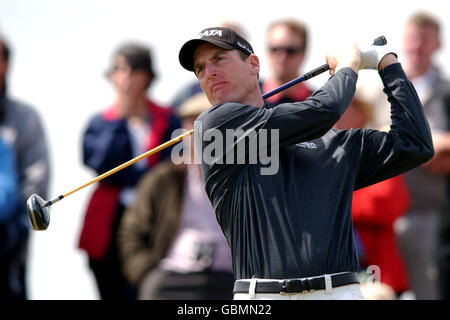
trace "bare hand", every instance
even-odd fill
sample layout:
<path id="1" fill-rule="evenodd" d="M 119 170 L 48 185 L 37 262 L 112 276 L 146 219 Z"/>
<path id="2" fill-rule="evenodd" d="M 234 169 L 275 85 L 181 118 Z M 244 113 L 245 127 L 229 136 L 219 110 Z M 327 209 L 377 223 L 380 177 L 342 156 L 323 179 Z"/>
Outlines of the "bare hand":
<path id="1" fill-rule="evenodd" d="M 357 73 L 358 73 L 359 68 L 361 61 L 360 51 L 356 43 L 352 42 L 351 48 L 345 49 L 339 52 L 334 54 L 330 54 L 326 56 L 326 61 L 330 68 L 330 74 L 333 75 L 340 69 L 348 67 L 352 69 Z"/>

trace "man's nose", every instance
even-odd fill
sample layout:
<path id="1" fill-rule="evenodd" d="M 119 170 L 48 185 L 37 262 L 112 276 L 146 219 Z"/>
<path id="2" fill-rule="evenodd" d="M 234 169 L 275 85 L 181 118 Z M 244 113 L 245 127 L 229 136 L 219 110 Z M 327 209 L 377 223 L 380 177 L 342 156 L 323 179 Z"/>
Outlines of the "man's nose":
<path id="1" fill-rule="evenodd" d="M 208 77 L 213 77 L 213 78 L 217 76 L 217 68 L 212 64 L 206 64 L 205 67 L 205 73 L 207 76 Z"/>
<path id="2" fill-rule="evenodd" d="M 274 59 L 279 62 L 287 60 L 288 54 L 284 51 L 282 50 L 280 50 L 273 53 L 273 55 Z"/>

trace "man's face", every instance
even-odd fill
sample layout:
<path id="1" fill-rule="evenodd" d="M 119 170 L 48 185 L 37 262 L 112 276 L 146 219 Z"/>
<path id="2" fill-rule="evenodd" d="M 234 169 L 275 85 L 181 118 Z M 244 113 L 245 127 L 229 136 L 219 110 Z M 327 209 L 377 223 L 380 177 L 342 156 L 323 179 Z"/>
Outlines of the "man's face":
<path id="1" fill-rule="evenodd" d="M 226 50 L 206 43 L 199 46 L 194 53 L 194 71 L 204 92 L 212 105 L 225 102 L 234 102 L 245 103 L 249 92 L 254 89 L 254 84 L 259 68 L 259 63 L 256 70 L 254 64 L 250 63 L 250 57 L 243 61 L 237 50 Z"/>
<path id="2" fill-rule="evenodd" d="M 406 24 L 405 31 L 403 43 L 404 52 L 405 52 L 408 63 L 414 65 L 428 65 L 431 61 L 432 56 L 437 49 L 438 49 L 440 45 L 437 32 L 432 26 L 420 26 L 413 24 Z"/>
<path id="3" fill-rule="evenodd" d="M 267 40 L 268 60 L 274 77 L 284 82 L 290 81 L 298 76 L 299 69 L 305 57 L 304 50 L 304 40 L 302 36 L 292 31 L 284 25 L 279 25 L 272 28 L 267 35 Z"/>

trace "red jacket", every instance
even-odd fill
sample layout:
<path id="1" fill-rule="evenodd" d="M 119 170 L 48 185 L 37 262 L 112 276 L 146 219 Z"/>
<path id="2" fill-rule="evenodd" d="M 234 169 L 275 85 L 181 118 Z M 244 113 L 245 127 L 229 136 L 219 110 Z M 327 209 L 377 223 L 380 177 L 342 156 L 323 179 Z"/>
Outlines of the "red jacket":
<path id="1" fill-rule="evenodd" d="M 401 292 L 408 289 L 407 277 L 404 265 L 398 250 L 393 229 L 393 222 L 399 217 L 405 213 L 409 206 L 410 198 L 402 175 L 395 177 L 368 187 L 355 191 L 353 195 L 352 211 L 353 221 L 362 243 L 364 254 L 361 261 L 365 266 L 376 265 L 380 268 L 381 276 L 381 282 L 388 284 L 397 292 Z"/>
<path id="2" fill-rule="evenodd" d="M 160 152 L 146 158 L 147 168 L 141 169 L 131 166 L 105 179 L 98 184 L 89 201 L 86 211 L 78 245 L 80 249 L 85 250 L 91 259 L 102 260 L 111 244 L 116 217 L 120 215 L 119 196 L 123 186 L 132 187 L 136 185 L 143 174 L 161 160 L 170 156 L 169 148 L 164 152 Z M 89 167 L 95 170 L 97 174 L 101 174 L 133 158 L 130 139 L 126 125 L 126 121 L 119 117 L 117 107 L 113 106 L 91 119 L 83 138 L 83 153 L 84 163 Z M 159 106 L 148 100 L 148 112 L 152 119 L 151 130 L 147 138 L 148 150 L 152 149 L 164 142 L 170 140 L 172 131 L 178 127 L 178 120 L 174 117 L 171 109 Z"/>

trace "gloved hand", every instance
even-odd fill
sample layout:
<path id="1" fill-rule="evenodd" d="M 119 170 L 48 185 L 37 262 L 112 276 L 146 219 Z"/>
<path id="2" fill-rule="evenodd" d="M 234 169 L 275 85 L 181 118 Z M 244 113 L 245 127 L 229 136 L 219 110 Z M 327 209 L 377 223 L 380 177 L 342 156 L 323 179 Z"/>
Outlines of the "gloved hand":
<path id="1" fill-rule="evenodd" d="M 358 70 L 367 69 L 373 69 L 378 70 L 380 61 L 388 54 L 391 53 L 397 57 L 397 54 L 393 52 L 389 46 L 387 45 L 386 41 L 381 41 L 381 39 L 377 38 L 372 45 L 368 46 L 367 45 L 363 46 L 359 46 L 361 55 L 361 62 Z"/>

